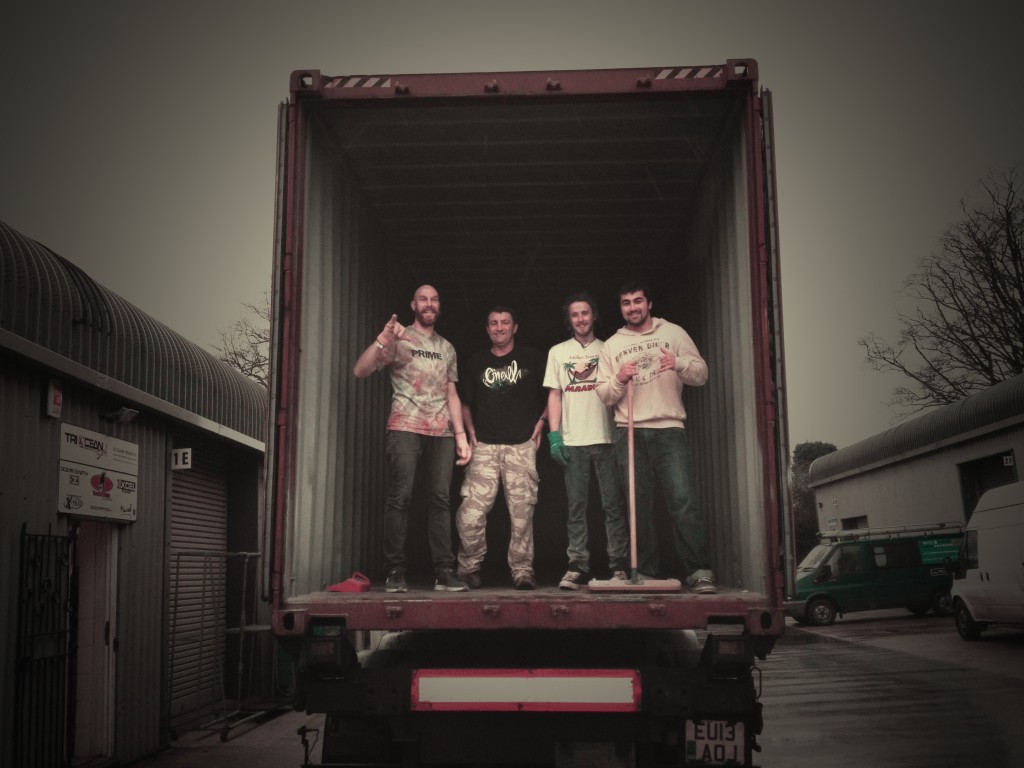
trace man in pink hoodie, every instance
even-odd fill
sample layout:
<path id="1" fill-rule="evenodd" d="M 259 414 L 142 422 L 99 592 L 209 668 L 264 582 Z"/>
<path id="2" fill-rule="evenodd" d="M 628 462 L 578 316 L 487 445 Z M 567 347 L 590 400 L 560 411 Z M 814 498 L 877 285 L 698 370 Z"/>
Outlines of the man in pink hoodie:
<path id="1" fill-rule="evenodd" d="M 597 393 L 601 400 L 614 408 L 616 454 L 624 472 L 627 467 L 627 383 L 633 381 L 634 458 L 637 528 L 638 572 L 656 578 L 661 568 L 652 510 L 654 483 L 661 488 L 672 524 L 676 549 L 689 589 L 698 594 L 716 593 L 706 542 L 706 529 L 694 488 L 691 450 L 685 427 L 686 412 L 682 400 L 683 386 L 702 386 L 708 379 L 708 367 L 690 336 L 678 325 L 651 315 L 652 303 L 647 285 L 631 280 L 619 289 L 619 305 L 626 324 L 607 340 L 599 355 Z"/>

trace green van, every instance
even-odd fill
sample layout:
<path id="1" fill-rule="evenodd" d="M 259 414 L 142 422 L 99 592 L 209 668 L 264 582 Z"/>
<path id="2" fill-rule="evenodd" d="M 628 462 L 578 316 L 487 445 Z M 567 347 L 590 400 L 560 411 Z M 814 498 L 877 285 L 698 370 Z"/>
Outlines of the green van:
<path id="1" fill-rule="evenodd" d="M 831 625 L 839 614 L 904 606 L 917 615 L 931 610 L 940 615 L 951 615 L 950 590 L 953 578 L 947 560 L 955 561 L 963 537 L 962 524 L 955 522 L 911 527 L 864 529 L 819 533 L 820 543 L 813 548 L 797 567 L 794 597 L 785 602 L 784 612 L 801 624 Z"/>

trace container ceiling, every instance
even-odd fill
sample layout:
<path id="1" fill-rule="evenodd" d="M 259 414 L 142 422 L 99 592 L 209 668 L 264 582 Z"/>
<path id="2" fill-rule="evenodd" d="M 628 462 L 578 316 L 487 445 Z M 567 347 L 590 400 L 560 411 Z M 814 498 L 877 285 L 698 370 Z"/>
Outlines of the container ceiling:
<path id="1" fill-rule="evenodd" d="M 466 310 L 478 313 L 481 330 L 487 306 L 500 301 L 517 307 L 524 331 L 533 322 L 550 325 L 567 293 L 584 288 L 596 294 L 607 319 L 604 336 L 618 326 L 615 290 L 626 278 L 640 276 L 654 284 L 670 283 L 683 266 L 682 246 L 708 161 L 740 114 L 738 93 L 718 91 L 638 98 L 526 99 L 518 101 L 467 98 L 464 102 L 323 102 L 319 116 L 347 173 L 354 173 L 382 229 L 398 274 L 436 285 L 447 303 L 458 300 Z M 555 337 L 564 335 L 556 321 Z"/>

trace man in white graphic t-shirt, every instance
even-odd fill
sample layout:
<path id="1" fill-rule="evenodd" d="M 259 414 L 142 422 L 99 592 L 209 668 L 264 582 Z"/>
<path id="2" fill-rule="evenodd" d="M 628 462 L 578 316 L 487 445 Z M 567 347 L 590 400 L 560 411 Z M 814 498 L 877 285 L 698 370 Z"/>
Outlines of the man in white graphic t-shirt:
<path id="1" fill-rule="evenodd" d="M 596 378 L 599 355 L 604 343 L 595 337 L 594 326 L 598 318 L 593 298 L 584 292 L 569 297 L 563 306 L 564 316 L 573 336 L 549 349 L 544 384 L 548 391 L 549 450 L 553 459 L 563 467 L 567 499 L 568 569 L 558 585 L 564 589 L 577 589 L 590 579 L 590 554 L 588 545 L 587 514 L 591 468 L 595 470 L 605 518 L 608 562 L 612 577 L 625 579 L 628 562 L 629 531 L 625 513 L 621 477 L 617 467 L 613 445 L 614 427 L 609 409 L 596 394 Z"/>

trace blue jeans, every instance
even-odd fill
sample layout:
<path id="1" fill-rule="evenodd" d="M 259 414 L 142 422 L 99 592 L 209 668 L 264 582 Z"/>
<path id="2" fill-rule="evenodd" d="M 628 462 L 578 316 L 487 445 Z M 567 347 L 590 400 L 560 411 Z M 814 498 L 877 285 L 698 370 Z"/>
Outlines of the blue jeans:
<path id="1" fill-rule="evenodd" d="M 697 502 L 693 480 L 692 455 L 687 433 L 680 428 L 649 429 L 636 427 L 634 434 L 635 493 L 637 529 L 638 571 L 648 575 L 660 575 L 661 565 L 654 522 L 653 507 L 655 482 L 661 490 L 671 522 L 676 551 L 686 576 L 697 570 L 709 568 L 709 557 L 706 547 L 705 523 Z M 626 428 L 617 428 L 615 432 L 616 453 L 622 473 L 628 504 L 628 437 Z"/>
<path id="2" fill-rule="evenodd" d="M 587 521 L 587 514 L 591 465 L 595 470 L 604 512 L 609 570 L 626 570 L 629 566 L 629 533 L 624 494 L 612 444 L 598 444 L 587 446 L 565 446 L 568 456 L 568 465 L 563 469 L 568 505 L 568 517 L 567 521 L 568 541 L 567 555 L 570 569 L 590 573 Z"/>
<path id="3" fill-rule="evenodd" d="M 449 499 L 455 452 L 454 439 L 450 437 L 437 437 L 402 431 L 388 430 L 385 443 L 388 472 L 388 485 L 384 515 L 384 534 L 383 553 L 387 569 L 398 566 L 404 567 L 406 562 L 405 545 L 409 512 L 417 469 L 421 461 L 425 464 L 428 522 L 428 539 L 435 570 L 454 567 L 454 557 L 451 540 L 451 513 Z"/>

